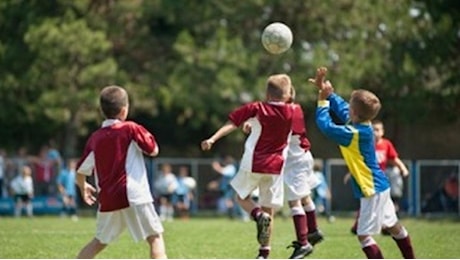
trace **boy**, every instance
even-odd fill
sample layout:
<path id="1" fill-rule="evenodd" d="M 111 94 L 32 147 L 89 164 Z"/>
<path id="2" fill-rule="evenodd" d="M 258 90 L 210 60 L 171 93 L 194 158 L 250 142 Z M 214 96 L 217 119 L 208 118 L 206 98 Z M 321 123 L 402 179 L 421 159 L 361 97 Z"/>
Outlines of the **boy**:
<path id="1" fill-rule="evenodd" d="M 231 182 L 231 185 L 236 192 L 238 202 L 243 209 L 250 214 L 257 224 L 257 239 L 260 245 L 258 258 L 267 258 L 270 252 L 270 245 L 272 222 L 275 208 L 280 208 L 283 204 L 283 187 L 282 172 L 287 154 L 287 143 L 291 132 L 293 111 L 291 106 L 285 102 L 290 99 L 291 87 L 291 78 L 285 74 L 277 74 L 269 77 L 266 86 L 266 102 L 253 102 L 242 106 L 230 113 L 228 117 L 229 121 L 224 125 L 210 138 L 202 141 L 201 146 L 203 150 L 209 150 L 216 141 L 234 131 L 248 119 L 251 124 L 252 130 L 245 143 L 245 148 L 238 172 Z M 259 205 L 251 199 L 251 193 L 259 187 Z"/>
<path id="2" fill-rule="evenodd" d="M 163 227 L 153 205 L 153 199 L 149 187 L 143 155 L 156 156 L 160 151 L 153 135 L 140 125 L 134 122 L 126 121 L 129 109 L 128 94 L 124 89 L 118 86 L 107 86 L 100 92 L 100 107 L 105 119 L 102 124 L 102 128 L 98 129 L 91 135 L 86 144 L 83 155 L 77 164 L 77 183 L 81 191 L 83 201 L 89 205 L 93 205 L 96 201 L 94 194 L 97 190 L 86 181 L 86 177 L 95 174 L 99 201 L 97 217 L 97 228 L 95 237 L 80 251 L 77 258 L 93 258 L 109 244 L 117 238 L 127 226 L 135 241 L 146 240 L 150 247 L 150 258 L 166 258 L 165 248 L 162 234 Z"/>
<path id="3" fill-rule="evenodd" d="M 288 153 L 283 173 L 283 180 L 286 187 L 286 195 L 291 213 L 295 230 L 297 240 L 292 242 L 289 247 L 295 248 L 289 259 L 300 259 L 305 257 L 313 252 L 313 245 L 323 240 L 323 234 L 318 230 L 315 211 L 315 205 L 310 197 L 312 189 L 318 185 L 319 181 L 314 174 L 313 169 L 314 160 L 310 150 L 311 145 L 306 135 L 306 129 L 302 107 L 298 104 L 294 103 L 295 91 L 292 86 L 291 98 L 288 103 L 293 107 L 293 113 L 292 132 L 288 144 Z M 251 125 L 247 121 L 243 126 L 243 132 L 250 133 L 251 129 Z"/>
<path id="4" fill-rule="evenodd" d="M 398 214 L 400 200 L 403 195 L 403 182 L 402 177 L 406 177 L 409 175 L 409 171 L 403 162 L 401 161 L 395 148 L 391 141 L 383 137 L 384 135 L 384 129 L 383 122 L 379 120 L 373 120 L 372 124 L 375 141 L 375 146 L 377 159 L 379 166 L 386 174 L 390 181 L 390 195 L 395 205 L 395 209 Z M 354 224 L 351 229 L 352 234 L 356 234 L 357 224 L 357 218 Z M 382 234 L 387 234 L 386 230 L 382 230 Z M 392 167 L 387 169 L 389 163 Z"/>
<path id="5" fill-rule="evenodd" d="M 23 207 L 25 207 L 28 218 L 33 216 L 33 207 L 32 200 L 34 192 L 33 185 L 32 173 L 32 169 L 27 165 L 23 165 L 21 171 L 21 173 L 12 180 L 10 184 L 14 196 L 15 202 L 15 217 L 20 217 Z"/>
<path id="6" fill-rule="evenodd" d="M 62 216 L 65 216 L 66 214 L 71 217 L 71 219 L 75 221 L 78 220 L 76 208 L 77 207 L 76 200 L 76 189 L 75 185 L 76 175 L 75 169 L 76 165 L 76 160 L 69 160 L 66 165 L 67 166 L 62 168 L 60 173 L 57 178 L 57 184 L 58 190 L 62 197 L 63 207 Z"/>
<path id="7" fill-rule="evenodd" d="M 349 104 L 333 92 L 333 87 L 329 81 L 323 82 L 328 69 L 319 67 L 315 79 L 308 79 L 319 88 L 318 105 L 316 113 L 316 121 L 319 128 L 325 135 L 338 143 L 342 154 L 352 176 L 352 186 L 355 196 L 360 198 L 360 208 L 357 231 L 358 239 L 367 258 L 383 258 L 382 253 L 372 235 L 379 234 L 382 227 L 386 228 L 396 242 L 404 258 L 415 258 L 409 234 L 405 228 L 400 224 L 390 197 L 390 184 L 384 173 L 380 168 L 377 161 L 371 120 L 377 115 L 381 107 L 379 99 L 372 92 L 360 89 L 352 92 Z M 345 125 L 338 125 L 333 122 L 329 113 L 331 109 Z"/>

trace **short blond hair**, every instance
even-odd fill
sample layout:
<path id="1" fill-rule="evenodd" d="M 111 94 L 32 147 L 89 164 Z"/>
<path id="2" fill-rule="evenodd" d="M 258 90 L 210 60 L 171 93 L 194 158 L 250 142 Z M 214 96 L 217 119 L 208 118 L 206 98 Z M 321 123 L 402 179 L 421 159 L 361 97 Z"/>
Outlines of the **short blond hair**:
<path id="1" fill-rule="evenodd" d="M 357 117 L 359 121 L 366 121 L 374 119 L 377 115 L 381 108 L 381 104 L 379 98 L 373 93 L 367 90 L 362 89 L 358 89 L 353 91 L 351 95 L 350 102 L 350 106 L 353 110 L 354 113 Z"/>
<path id="2" fill-rule="evenodd" d="M 269 97 L 275 100 L 284 101 L 288 100 L 291 94 L 291 87 L 292 89 L 291 78 L 286 74 L 274 74 L 269 77 L 267 81 L 267 88 L 266 90 Z"/>

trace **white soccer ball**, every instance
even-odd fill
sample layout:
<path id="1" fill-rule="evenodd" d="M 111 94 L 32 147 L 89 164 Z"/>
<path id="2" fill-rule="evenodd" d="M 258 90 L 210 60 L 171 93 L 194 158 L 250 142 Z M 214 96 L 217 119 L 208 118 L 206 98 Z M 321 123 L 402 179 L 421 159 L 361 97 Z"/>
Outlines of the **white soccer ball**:
<path id="1" fill-rule="evenodd" d="M 272 54 L 278 54 L 282 53 L 286 51 L 291 47 L 293 40 L 293 36 L 292 32 L 288 26 L 282 23 L 278 22 L 274 22 L 265 27 L 262 33 L 261 40 L 262 44 L 267 51 Z"/>
<path id="2" fill-rule="evenodd" d="M 192 190 L 196 188 L 196 184 L 197 184 L 194 178 L 190 177 L 185 177 L 184 182 L 184 183 L 188 188 Z"/>

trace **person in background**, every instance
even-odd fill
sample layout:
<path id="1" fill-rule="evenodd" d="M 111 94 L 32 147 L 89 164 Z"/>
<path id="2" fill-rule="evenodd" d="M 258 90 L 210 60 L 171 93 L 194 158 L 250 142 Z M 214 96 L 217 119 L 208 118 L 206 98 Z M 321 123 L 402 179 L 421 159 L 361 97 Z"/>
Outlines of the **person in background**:
<path id="1" fill-rule="evenodd" d="M 155 190 L 159 197 L 159 207 L 160 219 L 163 221 L 173 221 L 174 213 L 173 197 L 178 185 L 177 179 L 175 175 L 172 171 L 171 164 L 166 163 L 161 166 L 161 173 L 155 183 Z"/>
<path id="2" fill-rule="evenodd" d="M 234 158 L 227 154 L 224 158 L 222 163 L 215 161 L 212 164 L 213 170 L 221 175 L 218 186 L 219 188 L 220 195 L 218 203 L 219 204 L 219 208 L 223 208 L 230 218 L 236 217 L 239 213 L 239 208 L 236 201 L 236 195 L 233 189 L 230 184 L 231 180 L 233 179 L 237 172 Z"/>
<path id="3" fill-rule="evenodd" d="M 21 170 L 21 174 L 17 176 L 11 181 L 10 185 L 15 202 L 15 209 L 14 213 L 15 217 L 20 217 L 23 208 L 26 208 L 26 213 L 28 217 L 33 217 L 33 207 L 32 200 L 34 193 L 32 174 L 32 170 L 28 165 L 23 165 Z"/>
<path id="4" fill-rule="evenodd" d="M 323 171 L 322 165 L 318 163 L 314 163 L 314 173 L 319 181 L 319 185 L 313 189 L 313 196 L 312 196 L 317 207 L 317 212 L 327 218 L 328 222 L 335 222 L 335 217 L 331 213 L 329 209 L 328 205 L 330 205 L 332 196 Z"/>
<path id="5" fill-rule="evenodd" d="M 77 194 L 76 189 L 76 160 L 68 160 L 67 164 L 62 168 L 60 173 L 57 178 L 57 186 L 63 203 L 62 216 L 66 215 L 70 216 L 72 220 L 76 221 L 78 220 L 77 211 L 77 205 L 76 198 Z"/>
<path id="6" fill-rule="evenodd" d="M 380 233 L 382 229 L 386 229 L 396 243 L 403 257 L 411 259 L 416 258 L 408 231 L 399 221 L 390 194 L 390 183 L 378 163 L 371 120 L 375 118 L 381 107 L 380 99 L 373 93 L 367 90 L 359 89 L 352 91 L 349 103 L 335 93 L 330 81 L 325 81 L 327 69 L 322 67 L 317 70 L 315 78 L 308 79 L 318 87 L 318 100 L 316 114 L 316 123 L 321 132 L 338 145 L 351 175 L 352 187 L 355 197 L 360 198 L 360 207 L 357 231 L 357 237 L 363 251 L 368 258 L 377 259 L 382 259 L 383 255 L 377 243 L 372 236 Z M 339 125 L 332 121 L 331 112 L 338 117 Z"/>
<path id="7" fill-rule="evenodd" d="M 177 210 L 178 215 L 181 219 L 185 220 L 189 219 L 190 215 L 190 211 L 191 203 L 194 198 L 194 194 L 193 192 L 196 186 L 196 181 L 189 175 L 189 171 L 187 166 L 180 166 L 177 181 L 177 188 L 175 189 L 174 200 L 174 204 Z"/>
<path id="8" fill-rule="evenodd" d="M 0 149 L 0 198 L 2 198 L 6 196 L 6 189 L 4 189 L 4 185 L 6 184 L 6 178 L 7 162 L 7 158 L 6 150 L 2 149 Z"/>

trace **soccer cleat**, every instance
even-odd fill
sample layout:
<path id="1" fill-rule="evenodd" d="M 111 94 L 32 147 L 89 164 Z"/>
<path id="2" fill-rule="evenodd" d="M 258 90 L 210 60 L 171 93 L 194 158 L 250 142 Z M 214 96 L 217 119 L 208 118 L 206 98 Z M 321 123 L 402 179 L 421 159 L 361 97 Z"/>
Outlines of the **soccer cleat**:
<path id="1" fill-rule="evenodd" d="M 319 230 L 314 231 L 316 232 L 310 233 L 308 234 L 307 238 L 310 244 L 314 246 L 315 245 L 319 243 L 324 240 L 324 237 L 321 231 Z"/>
<path id="2" fill-rule="evenodd" d="M 258 259 L 267 259 L 267 258 L 261 255 L 259 255 L 255 258 Z"/>
<path id="3" fill-rule="evenodd" d="M 260 245 L 267 245 L 269 241 L 270 237 L 270 225 L 271 219 L 270 215 L 264 212 L 262 213 L 261 213 L 257 219 L 257 239 Z"/>
<path id="4" fill-rule="evenodd" d="M 298 241 L 293 241 L 291 245 L 286 248 L 294 247 L 294 251 L 292 254 L 289 258 L 290 259 L 302 259 L 304 258 L 313 252 L 313 246 L 309 243 L 305 245 L 301 245 Z"/>

